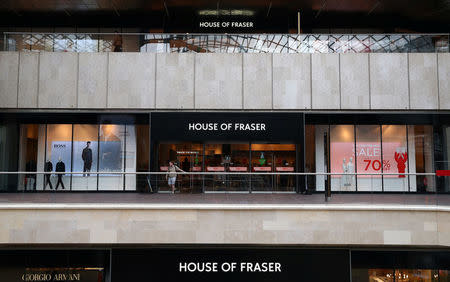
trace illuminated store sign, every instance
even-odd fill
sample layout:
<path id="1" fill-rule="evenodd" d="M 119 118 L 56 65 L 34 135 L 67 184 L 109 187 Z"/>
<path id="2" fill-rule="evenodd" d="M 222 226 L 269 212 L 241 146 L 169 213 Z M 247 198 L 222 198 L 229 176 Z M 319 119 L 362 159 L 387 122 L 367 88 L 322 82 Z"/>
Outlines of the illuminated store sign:
<path id="1" fill-rule="evenodd" d="M 301 143 L 303 139 L 303 114 L 289 113 L 275 113 L 179 113 L 152 113 L 151 118 L 151 123 L 152 139 L 157 140 L 209 141 L 277 141 L 275 142 L 288 141 L 294 143 Z"/>

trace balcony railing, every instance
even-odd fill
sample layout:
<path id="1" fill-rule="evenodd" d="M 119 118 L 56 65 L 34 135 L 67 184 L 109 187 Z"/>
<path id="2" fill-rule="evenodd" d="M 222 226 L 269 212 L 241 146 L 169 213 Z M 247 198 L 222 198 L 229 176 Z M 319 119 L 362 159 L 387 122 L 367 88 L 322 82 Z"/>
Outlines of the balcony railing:
<path id="1" fill-rule="evenodd" d="M 32 51 L 63 52 L 138 52 L 161 53 L 407 53 L 438 52 L 449 53 L 449 34 L 308 34 L 185 34 L 111 33 L 28 33 L 4 32 L 2 38 L 3 43 L 1 47 L 5 51 Z"/>

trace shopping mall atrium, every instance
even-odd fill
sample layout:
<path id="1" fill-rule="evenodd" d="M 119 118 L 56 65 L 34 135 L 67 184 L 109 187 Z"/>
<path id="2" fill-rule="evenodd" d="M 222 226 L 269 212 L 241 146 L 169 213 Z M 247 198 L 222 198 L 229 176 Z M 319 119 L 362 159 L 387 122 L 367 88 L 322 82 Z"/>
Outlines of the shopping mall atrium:
<path id="1" fill-rule="evenodd" d="M 97 282 L 153 281 L 387 281 L 450 281 L 450 2 L 446 0 L 292 0 L 200 0 L 0 0 L 0 281 L 74 281 Z"/>

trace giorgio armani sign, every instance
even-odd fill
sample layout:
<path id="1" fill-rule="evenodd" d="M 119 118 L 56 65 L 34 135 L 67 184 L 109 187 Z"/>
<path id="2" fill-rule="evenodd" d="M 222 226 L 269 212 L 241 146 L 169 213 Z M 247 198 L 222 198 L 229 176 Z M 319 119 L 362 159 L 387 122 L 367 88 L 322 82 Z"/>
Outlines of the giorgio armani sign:
<path id="1" fill-rule="evenodd" d="M 183 141 L 198 141 L 202 142 L 213 141 L 261 141 L 280 142 L 287 141 L 295 143 L 301 143 L 303 132 L 303 115 L 295 113 L 207 113 L 177 112 L 179 113 L 151 113 L 151 131 L 153 140 L 168 141 L 182 140 Z"/>

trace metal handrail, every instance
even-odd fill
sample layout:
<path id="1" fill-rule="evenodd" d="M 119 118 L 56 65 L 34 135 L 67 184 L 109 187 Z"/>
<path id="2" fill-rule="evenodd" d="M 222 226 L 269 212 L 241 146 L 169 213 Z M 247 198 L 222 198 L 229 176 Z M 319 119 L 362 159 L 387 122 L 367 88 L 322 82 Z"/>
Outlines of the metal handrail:
<path id="1" fill-rule="evenodd" d="M 403 175 L 434 176 L 437 174 L 435 173 L 337 173 L 315 172 L 316 173 L 308 172 L 176 172 L 177 175 L 243 175 L 296 175 L 300 176 L 319 175 L 328 175 L 332 176 L 337 175 L 352 175 L 356 176 L 360 175 L 371 176 L 381 176 L 388 175 L 392 176 Z M 68 174 L 72 175 L 77 174 L 108 174 L 115 175 L 119 174 L 124 175 L 165 175 L 169 173 L 165 172 L 53 172 L 46 172 L 20 171 L 12 172 L 4 171 L 0 171 L 0 175 L 6 175 L 10 174 L 14 175 L 27 174 L 63 174 L 61 175 Z"/>

